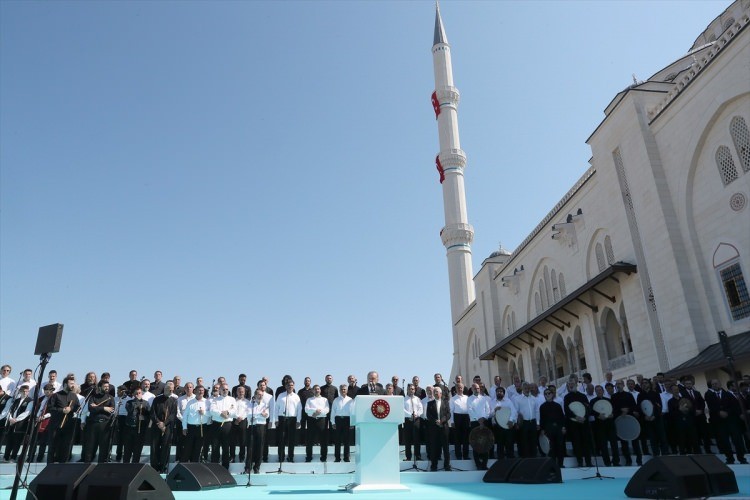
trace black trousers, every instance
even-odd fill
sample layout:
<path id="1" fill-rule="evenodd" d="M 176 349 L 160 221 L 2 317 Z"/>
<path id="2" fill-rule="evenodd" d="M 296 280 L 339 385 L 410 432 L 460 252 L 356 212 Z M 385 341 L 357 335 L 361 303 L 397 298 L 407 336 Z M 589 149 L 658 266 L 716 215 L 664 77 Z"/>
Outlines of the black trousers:
<path id="1" fill-rule="evenodd" d="M 247 428 L 248 422 L 244 419 L 238 424 L 233 420 L 231 432 L 231 439 L 230 460 L 234 460 L 237 455 L 236 452 L 236 448 L 239 447 L 239 452 L 238 457 L 240 462 L 244 462 L 246 456 Z"/>
<path id="2" fill-rule="evenodd" d="M 297 417 L 279 417 L 276 435 L 277 439 L 279 461 L 282 462 L 286 456 L 292 461 L 294 457 L 294 449 L 296 442 L 296 431 Z M 289 454 L 285 454 L 285 447 L 287 448 Z"/>
<path id="3" fill-rule="evenodd" d="M 127 433 L 126 416 L 124 415 L 117 415 L 117 436 L 116 457 L 116 461 L 119 462 L 121 461 L 123 456 L 124 444 L 126 440 Z"/>
<path id="4" fill-rule="evenodd" d="M 340 451 L 343 444 L 344 450 L 344 459 L 349 461 L 350 455 L 350 444 L 349 439 L 350 421 L 350 417 L 336 417 L 335 422 L 336 429 L 334 431 L 334 440 L 335 444 L 334 449 L 334 456 L 337 461 L 341 459 Z"/>
<path id="5" fill-rule="evenodd" d="M 439 426 L 433 422 L 429 424 L 428 436 L 432 442 L 431 449 L 432 454 L 430 458 L 431 464 L 431 468 L 436 468 L 441 451 L 443 456 L 444 464 L 446 468 L 450 467 L 449 440 L 449 428 L 447 424 Z"/>
<path id="6" fill-rule="evenodd" d="M 207 435 L 206 428 L 209 426 L 193 425 L 187 425 L 187 433 L 184 437 L 184 441 L 183 454 L 181 460 L 185 462 L 200 462 L 201 456 Z"/>
<path id="7" fill-rule="evenodd" d="M 517 436 L 519 453 L 522 458 L 532 458 L 536 457 L 537 446 L 538 442 L 538 433 L 536 420 L 525 420 L 521 422 Z"/>
<path id="8" fill-rule="evenodd" d="M 327 420 L 325 417 L 317 418 L 312 417 L 308 421 L 306 448 L 306 459 L 311 459 L 313 445 L 316 441 L 320 443 L 320 455 L 321 461 L 325 461 L 327 458 L 328 433 L 326 428 Z"/>
<path id="9" fill-rule="evenodd" d="M 216 422 L 212 424 L 212 439 L 211 462 L 214 463 L 221 463 L 225 468 L 229 469 L 230 457 L 230 449 L 231 431 L 232 427 L 231 420 L 223 423 Z"/>
<path id="10" fill-rule="evenodd" d="M 166 470 L 168 463 L 171 449 L 172 437 L 172 426 L 166 426 L 163 434 L 157 427 L 152 428 L 151 437 L 150 460 L 151 467 L 155 469 L 158 473 Z"/>
<path id="11" fill-rule="evenodd" d="M 453 413 L 454 425 L 454 449 L 457 460 L 468 459 L 469 453 L 469 442 L 470 422 L 470 418 L 468 414 Z"/>
<path id="12" fill-rule="evenodd" d="M 139 463 L 141 459 L 142 451 L 144 445 L 146 432 L 148 425 L 148 421 L 140 421 L 140 426 L 137 425 L 132 427 L 126 425 L 126 434 L 124 446 L 123 463 Z"/>
<path id="13" fill-rule="evenodd" d="M 86 438 L 88 444 L 83 455 L 83 461 L 89 463 L 94 462 L 94 456 L 98 454 L 98 463 L 105 463 L 109 456 L 110 419 L 101 419 L 94 421 L 87 421 L 85 430 Z"/>
<path id="14" fill-rule="evenodd" d="M 417 460 L 421 460 L 420 443 L 420 435 L 421 419 L 417 417 L 413 421 L 409 416 L 404 422 L 403 432 L 405 445 L 405 455 L 407 460 L 412 460 L 412 447 L 413 449 L 413 453 Z"/>
<path id="15" fill-rule="evenodd" d="M 75 426 L 70 417 L 62 429 L 58 427 L 61 424 L 51 424 L 47 432 L 51 432 L 50 437 L 50 448 L 47 463 L 65 463 L 69 461 L 70 457 L 70 449 L 74 436 L 75 430 Z"/>
<path id="16" fill-rule="evenodd" d="M 247 441 L 246 469 L 252 467 L 256 472 L 259 468 L 262 460 L 263 449 L 266 444 L 266 424 L 250 425 L 246 431 Z"/>

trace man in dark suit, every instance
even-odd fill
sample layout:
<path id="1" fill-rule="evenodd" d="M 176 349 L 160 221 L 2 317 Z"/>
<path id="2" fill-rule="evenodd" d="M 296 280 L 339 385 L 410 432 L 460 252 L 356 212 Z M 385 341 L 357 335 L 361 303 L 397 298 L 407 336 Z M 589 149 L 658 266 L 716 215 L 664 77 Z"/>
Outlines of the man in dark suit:
<path id="1" fill-rule="evenodd" d="M 741 411 L 738 399 L 730 391 L 722 390 L 719 380 L 714 379 L 710 381 L 710 389 L 706 392 L 704 397 L 709 413 L 709 417 L 720 453 L 725 455 L 727 464 L 736 463 L 730 444 L 731 440 L 738 459 L 741 464 L 748 464 L 745 455 L 745 449 L 740 430 L 740 419 Z"/>
<path id="2" fill-rule="evenodd" d="M 711 436 L 707 421 L 705 412 L 706 406 L 705 401 L 701 393 L 694 388 L 694 377 L 688 376 L 683 379 L 683 384 L 680 389 L 681 397 L 689 399 L 692 403 L 692 410 L 699 443 L 702 443 L 706 454 L 711 454 Z"/>
<path id="3" fill-rule="evenodd" d="M 428 402 L 426 413 L 426 419 L 428 426 L 428 438 L 432 443 L 430 460 L 431 464 L 430 471 L 437 471 L 437 463 L 440 452 L 442 449 L 444 464 L 444 470 L 451 471 L 449 449 L 449 423 L 451 415 L 448 401 L 442 400 L 442 389 L 436 386 L 433 390 L 434 399 Z"/>
<path id="4" fill-rule="evenodd" d="M 363 384 L 357 392 L 357 395 L 385 395 L 386 392 L 383 386 L 378 382 L 379 376 L 376 371 L 370 371 L 367 376 L 368 382 L 367 384 Z"/>

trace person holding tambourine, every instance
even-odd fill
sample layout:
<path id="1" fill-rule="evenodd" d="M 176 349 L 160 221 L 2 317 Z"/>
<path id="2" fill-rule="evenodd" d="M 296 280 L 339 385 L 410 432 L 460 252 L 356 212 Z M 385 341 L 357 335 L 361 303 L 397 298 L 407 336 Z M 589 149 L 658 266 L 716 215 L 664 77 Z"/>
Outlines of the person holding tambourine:
<path id="1" fill-rule="evenodd" d="M 605 466 L 620 466 L 620 459 L 617 446 L 617 438 L 614 421 L 613 407 L 610 400 L 604 396 L 605 392 L 601 385 L 596 385 L 595 390 L 596 396 L 590 402 L 594 418 L 593 429 L 596 449 L 602 457 Z M 611 382 L 606 385 L 612 387 Z"/>
<path id="2" fill-rule="evenodd" d="M 567 382 L 567 392 L 564 397 L 564 410 L 567 421 L 567 432 L 570 438 L 577 461 L 579 467 L 583 467 L 585 462 L 586 467 L 592 467 L 591 442 L 591 430 L 588 419 L 590 412 L 590 408 L 588 398 L 583 394 L 578 391 L 578 384 L 572 379 Z"/>
<path id="3" fill-rule="evenodd" d="M 545 389 L 543 394 L 546 401 L 540 407 L 540 418 L 541 434 L 549 440 L 549 447 L 548 456 L 556 459 L 559 466 L 564 468 L 565 449 L 566 419 L 563 409 L 559 403 L 555 402 L 555 393 L 549 389 Z M 540 436 L 540 440 L 544 439 Z"/>
<path id="4" fill-rule="evenodd" d="M 637 400 L 639 408 L 642 410 L 643 418 L 641 422 L 643 428 L 650 442 L 653 456 L 665 455 L 669 453 L 663 421 L 661 396 L 654 390 L 650 380 L 644 379 L 641 384 L 641 391 L 638 395 Z"/>

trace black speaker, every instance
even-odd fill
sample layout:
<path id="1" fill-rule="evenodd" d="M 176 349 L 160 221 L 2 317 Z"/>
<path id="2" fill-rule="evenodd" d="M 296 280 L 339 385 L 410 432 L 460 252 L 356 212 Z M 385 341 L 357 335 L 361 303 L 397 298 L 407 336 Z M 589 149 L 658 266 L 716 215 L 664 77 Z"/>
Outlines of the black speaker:
<path id="1" fill-rule="evenodd" d="M 236 481 L 229 471 L 220 464 L 218 463 L 208 463 L 204 464 L 208 469 L 217 479 L 221 487 L 227 487 L 236 486 Z"/>
<path id="2" fill-rule="evenodd" d="M 723 462 L 716 455 L 691 455 L 690 458 L 706 473 L 709 484 L 710 496 L 718 496 L 739 493 L 739 489 L 734 471 Z"/>
<path id="3" fill-rule="evenodd" d="M 64 324 L 54 324 L 46 326 L 40 327 L 38 331 L 38 336 L 35 351 L 35 355 L 48 354 L 59 352 Z"/>
<path id="4" fill-rule="evenodd" d="M 561 470 L 555 458 L 543 457 L 539 458 L 525 458 L 520 461 L 517 466 L 512 469 L 508 481 L 509 483 L 526 484 L 539 484 L 562 483 Z"/>
<path id="5" fill-rule="evenodd" d="M 96 466 L 96 464 L 82 463 L 59 463 L 57 464 L 49 464 L 32 480 L 29 486 L 26 497 L 27 500 L 76 500 L 78 498 L 78 488 L 81 482 Z"/>
<path id="6" fill-rule="evenodd" d="M 88 474 L 80 484 L 78 498 L 84 500 L 174 500 L 174 496 L 164 480 L 150 465 L 140 464 L 101 463 L 97 465 L 95 469 Z"/>
<path id="7" fill-rule="evenodd" d="M 708 477 L 704 470 L 689 456 L 666 456 L 664 457 L 654 457 L 639 468 L 629 481 L 624 491 L 628 497 L 649 498 L 655 499 L 660 498 L 688 498 L 706 497 L 711 495 Z"/>
<path id="8" fill-rule="evenodd" d="M 175 465 L 166 478 L 166 482 L 171 491 L 195 491 L 215 489 L 221 487 L 219 480 L 211 470 L 205 464 L 199 463 L 180 463 Z"/>
<path id="9" fill-rule="evenodd" d="M 485 474 L 482 480 L 487 483 L 507 483 L 512 471 L 522 459 L 518 458 L 512 459 L 498 459 L 489 469 Z"/>

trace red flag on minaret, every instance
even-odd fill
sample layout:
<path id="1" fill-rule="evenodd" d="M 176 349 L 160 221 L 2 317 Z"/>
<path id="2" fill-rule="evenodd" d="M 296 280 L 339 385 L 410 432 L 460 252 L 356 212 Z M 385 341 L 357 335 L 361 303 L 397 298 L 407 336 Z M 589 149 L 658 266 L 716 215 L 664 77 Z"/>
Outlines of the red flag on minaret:
<path id="1" fill-rule="evenodd" d="M 440 104 L 437 97 L 436 91 L 434 91 L 431 96 L 431 100 L 434 110 L 436 118 L 437 119 L 441 111 L 440 106 Z"/>
<path id="2" fill-rule="evenodd" d="M 441 184 L 443 183 L 445 179 L 443 167 L 442 166 L 438 155 L 437 157 L 436 155 L 436 167 L 439 173 L 440 177 L 439 179 Z"/>

